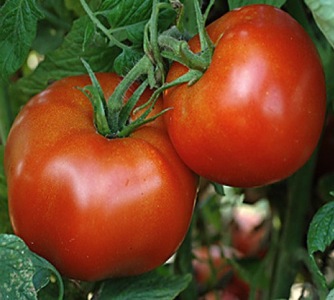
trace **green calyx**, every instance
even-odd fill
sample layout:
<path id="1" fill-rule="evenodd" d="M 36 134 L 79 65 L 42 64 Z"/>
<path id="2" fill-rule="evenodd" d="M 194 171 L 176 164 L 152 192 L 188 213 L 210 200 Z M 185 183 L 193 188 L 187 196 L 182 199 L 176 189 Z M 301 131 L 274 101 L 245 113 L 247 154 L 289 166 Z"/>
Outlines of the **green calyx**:
<path id="1" fill-rule="evenodd" d="M 82 60 L 92 81 L 92 85 L 79 89 L 89 98 L 94 110 L 94 123 L 96 128 L 99 133 L 107 138 L 120 138 L 128 136 L 136 129 L 145 124 L 154 120 L 167 111 L 168 110 L 164 110 L 150 118 L 147 118 L 153 108 L 155 103 L 158 98 L 159 94 L 155 92 L 152 96 L 143 106 L 149 106 L 140 117 L 134 121 L 130 123 L 128 121 L 140 97 L 148 86 L 148 81 L 146 80 L 136 89 L 126 103 L 123 103 L 123 96 L 130 87 L 127 83 L 132 81 L 125 80 L 123 79 L 109 99 L 106 101 L 101 87 L 94 73 L 86 61 Z M 140 109 L 143 107 L 139 107 L 136 109 Z"/>
<path id="2" fill-rule="evenodd" d="M 99 83 L 88 63 L 83 60 L 82 61 L 92 81 L 92 85 L 79 89 L 89 98 L 93 106 L 94 112 L 94 121 L 97 131 L 102 135 L 108 138 L 125 137 L 129 135 L 136 129 L 144 124 L 152 121 L 167 111 L 168 109 L 162 111 L 153 117 L 147 118 L 153 108 L 155 103 L 163 91 L 173 86 L 186 83 L 190 85 L 194 84 L 200 78 L 210 65 L 212 56 L 214 50 L 214 46 L 205 29 L 205 22 L 209 11 L 215 0 L 211 0 L 205 13 L 202 15 L 198 1 L 194 1 L 194 7 L 196 14 L 196 19 L 201 49 L 199 53 L 192 52 L 188 44 L 184 39 L 180 39 L 181 33 L 174 27 L 161 34 L 158 31 L 158 19 L 160 10 L 173 4 L 176 8 L 179 15 L 182 15 L 183 5 L 176 0 L 171 4 L 165 2 L 161 3 L 157 0 L 153 0 L 153 7 L 151 17 L 144 30 L 144 39 L 143 48 L 145 53 L 142 57 L 126 75 L 116 88 L 110 97 L 107 102 Z M 172 82 L 166 83 L 165 81 L 167 69 L 167 65 L 172 62 L 177 62 L 182 64 L 189 68 L 187 73 Z M 129 122 L 131 113 L 135 108 L 140 97 L 146 88 L 156 89 L 149 100 L 143 105 L 135 109 L 147 108 L 143 114 L 133 122 Z M 140 79 L 143 81 L 126 103 L 123 103 L 124 95 L 134 83 Z M 95 17 L 86 4 L 85 9 L 90 17 Z M 179 5 L 175 6 L 176 1 Z"/>

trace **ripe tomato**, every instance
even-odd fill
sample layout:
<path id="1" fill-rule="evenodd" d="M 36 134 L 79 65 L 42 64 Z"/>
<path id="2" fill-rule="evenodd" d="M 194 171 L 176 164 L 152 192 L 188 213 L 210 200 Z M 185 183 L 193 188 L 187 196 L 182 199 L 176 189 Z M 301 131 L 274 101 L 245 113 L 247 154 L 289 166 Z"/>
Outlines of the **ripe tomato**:
<path id="1" fill-rule="evenodd" d="M 64 276 L 82 280 L 99 280 L 103 278 L 139 274 L 157 267 L 170 257 L 184 238 L 191 219 L 197 187 L 197 178 L 181 161 L 171 144 L 166 131 L 159 121 L 141 127 L 126 138 L 107 139 L 97 133 L 93 124 L 93 116 L 91 104 L 81 91 L 74 87 L 90 85 L 90 78 L 85 75 L 63 79 L 55 83 L 29 101 L 16 118 L 8 138 L 5 150 L 5 167 L 8 183 L 9 204 L 10 216 L 15 233 L 23 239 L 31 249 L 53 263 Z M 107 99 L 121 79 L 113 74 L 96 74 Z M 147 100 L 151 93 L 147 92 L 143 96 Z M 163 105 L 158 103 L 157 111 Z"/>
<path id="2" fill-rule="evenodd" d="M 164 107 L 174 108 L 165 114 L 166 125 L 173 144 L 179 154 L 186 164 L 198 174 L 209 179 L 226 185 L 242 187 L 261 186 L 283 179 L 292 174 L 306 162 L 317 144 L 324 121 L 326 96 L 324 74 L 319 56 L 311 40 L 304 30 L 293 18 L 283 11 L 268 5 L 251 5 L 229 12 L 208 26 L 207 31 L 215 46 L 211 64 L 201 78 L 191 86 L 184 84 L 168 89 L 164 95 Z M 176 62 L 171 65 L 167 78 L 169 83 L 189 70 L 184 66 Z M 197 36 L 189 42 L 191 48 L 196 52 L 200 51 L 199 40 Z"/>

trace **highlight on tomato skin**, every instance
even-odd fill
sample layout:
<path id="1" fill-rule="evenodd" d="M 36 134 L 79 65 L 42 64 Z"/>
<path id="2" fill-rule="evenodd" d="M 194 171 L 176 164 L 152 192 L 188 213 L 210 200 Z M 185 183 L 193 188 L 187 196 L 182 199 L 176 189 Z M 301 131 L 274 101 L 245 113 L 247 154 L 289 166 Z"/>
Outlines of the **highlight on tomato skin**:
<path id="1" fill-rule="evenodd" d="M 9 134 L 5 149 L 4 163 L 8 186 L 9 212 L 14 232 L 26 242 L 30 249 L 50 261 L 62 275 L 74 279 L 88 281 L 95 281 L 113 277 L 120 277 L 140 274 L 160 266 L 177 250 L 188 229 L 192 215 L 197 191 L 198 178 L 181 160 L 175 151 L 161 121 L 146 124 L 133 132 L 126 138 L 107 139 L 96 132 L 93 121 L 93 113 L 91 104 L 88 99 L 77 87 L 83 87 L 91 83 L 87 75 L 72 76 L 56 82 L 30 100 L 17 117 Z M 107 99 L 121 79 L 113 73 L 98 73 L 97 76 Z M 152 93 L 148 92 L 143 95 L 145 102 Z M 155 109 L 159 111 L 161 107 L 158 102 Z"/>
<path id="2" fill-rule="evenodd" d="M 164 108 L 173 107 L 164 116 L 168 132 L 175 149 L 187 165 L 196 173 L 208 179 L 228 186 L 243 187 L 251 187 L 267 185 L 285 179 L 302 167 L 312 154 L 319 140 L 324 121 L 326 108 L 326 91 L 324 74 L 321 61 L 313 42 L 300 24 L 284 11 L 268 5 L 250 5 L 227 13 L 207 27 L 207 31 L 215 46 L 211 64 L 201 78 L 191 86 L 184 84 L 170 88 L 164 94 Z M 171 82 L 185 73 L 188 69 L 175 61 L 168 72 L 167 81 Z M 196 52 L 200 51 L 199 40 L 197 36 L 189 41 L 190 48 Z"/>

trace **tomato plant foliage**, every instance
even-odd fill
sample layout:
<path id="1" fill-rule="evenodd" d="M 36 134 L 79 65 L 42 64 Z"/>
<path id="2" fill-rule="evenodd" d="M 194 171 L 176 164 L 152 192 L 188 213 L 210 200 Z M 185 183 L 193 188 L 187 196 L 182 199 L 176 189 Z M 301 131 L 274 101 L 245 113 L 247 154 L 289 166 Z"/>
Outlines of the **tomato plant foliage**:
<path id="1" fill-rule="evenodd" d="M 298 277 L 310 298 L 332 299 L 334 282 L 328 267 L 333 264 L 333 171 L 329 159 L 318 156 L 327 153 L 330 117 L 333 112 L 334 84 L 333 17 L 334 5 L 331 1 L 257 0 L 194 1 L 186 0 L 0 0 L 0 299 L 179 299 L 183 300 L 206 299 L 217 296 L 244 299 L 288 299 Z M 273 101 L 264 110 L 275 112 L 279 104 L 285 108 L 279 123 L 277 116 L 261 124 L 262 116 L 253 106 L 261 100 L 259 90 Z M 253 105 L 237 111 L 225 103 L 248 103 Z M 326 108 L 329 116 L 324 137 L 319 140 Z M 192 105 L 201 97 L 207 106 L 197 111 Z M 218 164 L 213 154 L 203 151 L 213 145 L 217 150 Z M 198 254 L 201 249 L 216 249 L 208 252 L 203 260 Z M 241 230 L 247 246 L 239 247 Z M 239 22 L 237 17 L 247 11 L 252 13 Z M 226 80 L 233 83 L 235 93 L 226 87 Z M 99 134 L 102 123 L 107 128 L 105 136 Z M 264 72 L 270 83 L 262 85 Z M 252 74 L 246 67 L 247 63 L 254 66 Z M 313 151 L 318 141 L 321 152 Z M 326 174 L 320 171 L 321 165 L 326 165 Z M 223 175 L 216 177 L 214 166 Z M 266 203 L 260 211 L 259 203 Z"/>

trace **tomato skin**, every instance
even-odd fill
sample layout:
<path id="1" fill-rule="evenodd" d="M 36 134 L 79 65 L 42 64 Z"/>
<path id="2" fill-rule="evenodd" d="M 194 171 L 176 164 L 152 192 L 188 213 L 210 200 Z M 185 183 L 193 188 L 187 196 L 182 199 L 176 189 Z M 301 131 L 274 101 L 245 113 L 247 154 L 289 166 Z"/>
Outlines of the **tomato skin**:
<path id="1" fill-rule="evenodd" d="M 14 231 L 27 243 L 31 250 L 46 258 L 65 276 L 76 279 L 92 281 L 106 278 L 139 274 L 150 270 L 162 264 L 174 253 L 186 234 L 192 214 L 197 190 L 197 178 L 181 161 L 171 144 L 166 131 L 162 126 L 163 122 L 157 120 L 138 129 L 126 138 L 109 140 L 98 134 L 94 128 L 91 103 L 76 87 L 90 84 L 89 77 L 84 75 L 64 79 L 55 83 L 29 101 L 16 118 L 8 138 L 5 150 L 5 168 L 7 177 L 10 215 Z M 121 79 L 113 74 L 96 74 L 107 98 Z M 148 91 L 143 97 L 150 97 Z M 156 109 L 161 109 L 159 102 Z"/>
<path id="2" fill-rule="evenodd" d="M 226 185 L 242 187 L 249 187 L 265 185 L 288 177 L 304 164 L 312 153 L 318 141 L 324 121 L 326 105 L 326 94 L 324 74 L 318 54 L 311 40 L 300 25 L 285 12 L 268 5 L 250 5 L 227 13 L 207 27 L 208 34 L 216 45 L 211 64 L 200 80 L 191 86 L 184 84 L 168 89 L 164 95 L 164 107 L 174 108 L 165 114 L 166 125 L 173 144 L 180 156 L 189 167 L 201 176 Z M 187 68 L 177 63 L 173 63 L 167 77 L 168 83 L 186 72 Z M 198 36 L 189 42 L 190 47 L 196 52 L 200 50 Z"/>

